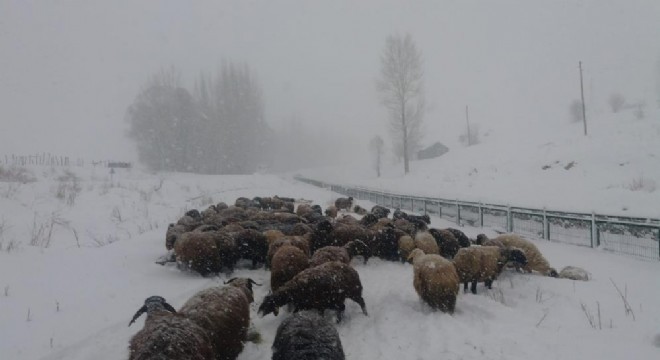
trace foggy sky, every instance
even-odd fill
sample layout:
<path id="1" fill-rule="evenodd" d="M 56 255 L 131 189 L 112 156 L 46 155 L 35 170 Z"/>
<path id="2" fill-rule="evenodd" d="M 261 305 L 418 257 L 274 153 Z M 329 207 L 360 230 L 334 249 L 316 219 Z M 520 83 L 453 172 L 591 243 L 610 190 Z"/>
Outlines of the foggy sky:
<path id="1" fill-rule="evenodd" d="M 164 67 L 174 66 L 181 70 L 187 89 L 200 71 L 215 71 L 224 60 L 248 63 L 257 74 L 264 91 L 266 121 L 277 129 L 294 116 L 320 133 L 337 133 L 366 142 L 377 133 L 389 142 L 384 111 L 378 101 L 374 83 L 379 71 L 379 55 L 388 34 L 409 32 L 423 53 L 428 110 L 425 119 L 425 143 L 440 140 L 451 145 L 455 143 L 464 123 L 464 108 L 469 103 L 471 121 L 489 129 L 549 125 L 568 122 L 568 104 L 579 97 L 578 61 L 584 61 L 586 101 L 592 115 L 605 110 L 607 96 L 618 91 L 630 101 L 654 100 L 660 45 L 660 0 L 436 1 L 152 1 L 112 0 L 48 1 L 0 0 L 0 155 L 44 152 L 92 159 L 136 160 L 131 143 L 125 137 L 125 111 L 149 76 Z"/>

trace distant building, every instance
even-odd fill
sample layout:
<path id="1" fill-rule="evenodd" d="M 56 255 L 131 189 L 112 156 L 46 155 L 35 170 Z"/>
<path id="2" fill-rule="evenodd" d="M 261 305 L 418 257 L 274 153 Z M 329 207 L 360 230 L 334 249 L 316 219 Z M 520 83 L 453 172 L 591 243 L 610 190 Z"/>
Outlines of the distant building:
<path id="1" fill-rule="evenodd" d="M 448 152 L 450 149 L 438 141 L 430 146 L 421 150 L 417 152 L 417 159 L 420 160 L 435 158 L 440 156 Z"/>

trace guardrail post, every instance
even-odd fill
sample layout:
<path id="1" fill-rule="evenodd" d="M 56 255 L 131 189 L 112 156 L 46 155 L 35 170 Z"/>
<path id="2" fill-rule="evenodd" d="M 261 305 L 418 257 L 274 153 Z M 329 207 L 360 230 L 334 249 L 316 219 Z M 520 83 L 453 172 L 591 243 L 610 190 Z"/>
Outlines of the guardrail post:
<path id="1" fill-rule="evenodd" d="M 483 227 L 484 225 L 484 217 L 482 204 L 480 201 L 478 209 L 479 215 L 479 219 L 480 227 Z"/>
<path id="2" fill-rule="evenodd" d="M 507 232 L 511 233 L 512 232 L 513 232 L 512 216 L 511 212 L 511 208 L 508 204 L 507 207 Z"/>
<path id="3" fill-rule="evenodd" d="M 412 196 L 410 199 L 410 208 L 411 212 L 415 212 L 414 205 L 414 199 Z"/>
<path id="4" fill-rule="evenodd" d="M 460 226 L 461 226 L 460 206 L 457 199 L 456 201 L 455 199 L 455 203 L 457 208 L 457 225 Z"/>
<path id="5" fill-rule="evenodd" d="M 424 215 L 428 214 L 427 213 L 427 202 L 426 198 L 423 199 L 423 203 Z"/>
<path id="6" fill-rule="evenodd" d="M 439 201 L 437 202 L 438 206 L 438 215 L 441 219 L 442 217 L 442 209 L 441 202 Z"/>
<path id="7" fill-rule="evenodd" d="M 596 213 L 592 212 L 591 217 L 591 246 L 592 248 L 596 247 L 596 240 L 597 236 L 596 233 L 597 229 L 596 228 L 595 214 Z"/>
<path id="8" fill-rule="evenodd" d="M 546 211 L 545 206 L 543 209 L 543 238 L 547 240 L 549 240 L 549 228 Z"/>
<path id="9" fill-rule="evenodd" d="M 658 260 L 660 260 L 660 226 L 658 229 L 657 235 L 658 247 L 659 251 L 658 256 Z"/>

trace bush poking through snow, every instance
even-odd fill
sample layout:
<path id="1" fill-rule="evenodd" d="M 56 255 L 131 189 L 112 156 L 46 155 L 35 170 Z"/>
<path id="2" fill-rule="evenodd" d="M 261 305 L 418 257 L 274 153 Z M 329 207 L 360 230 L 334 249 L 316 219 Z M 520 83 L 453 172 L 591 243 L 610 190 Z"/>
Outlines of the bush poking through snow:
<path id="1" fill-rule="evenodd" d="M 66 201 L 66 205 L 73 206 L 77 195 L 81 192 L 82 188 L 80 184 L 80 178 L 68 169 L 65 170 L 63 175 L 57 177 L 58 183 L 55 195 L 58 199 Z"/>

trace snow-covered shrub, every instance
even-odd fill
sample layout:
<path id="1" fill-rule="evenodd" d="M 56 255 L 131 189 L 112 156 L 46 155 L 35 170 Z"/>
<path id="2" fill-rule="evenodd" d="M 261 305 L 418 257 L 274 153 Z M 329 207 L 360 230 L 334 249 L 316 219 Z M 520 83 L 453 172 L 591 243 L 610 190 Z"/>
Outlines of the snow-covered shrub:
<path id="1" fill-rule="evenodd" d="M 57 180 L 58 184 L 55 193 L 56 198 L 65 201 L 70 206 L 74 205 L 77 195 L 81 192 L 82 188 L 80 184 L 80 178 L 70 170 L 66 169 L 62 175 L 58 176 Z"/>

